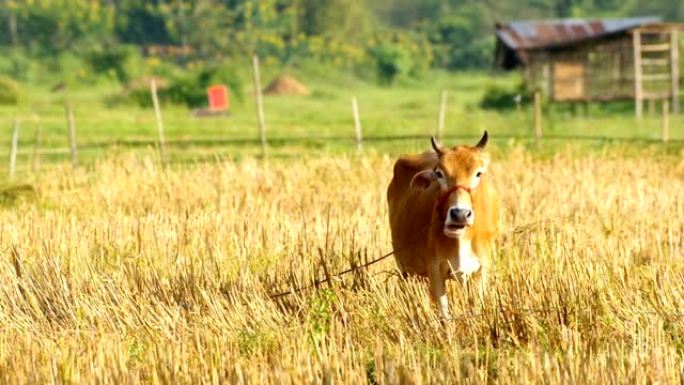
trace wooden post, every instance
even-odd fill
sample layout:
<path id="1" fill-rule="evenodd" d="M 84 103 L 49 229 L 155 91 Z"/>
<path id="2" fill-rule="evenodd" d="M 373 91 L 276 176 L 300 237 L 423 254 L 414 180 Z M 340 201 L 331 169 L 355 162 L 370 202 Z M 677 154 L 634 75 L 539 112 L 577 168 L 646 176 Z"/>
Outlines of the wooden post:
<path id="1" fill-rule="evenodd" d="M 537 90 L 534 95 L 534 114 L 535 136 L 535 142 L 538 148 L 541 144 L 542 134 L 542 114 L 541 97 L 541 93 Z"/>
<path id="2" fill-rule="evenodd" d="M 620 51 L 611 54 L 612 58 L 613 58 L 612 62 L 611 81 L 611 88 L 613 92 L 615 92 L 619 84 L 621 77 L 621 58 L 622 56 Z"/>
<path id="3" fill-rule="evenodd" d="M 669 115 L 669 99 L 663 99 L 662 108 L 662 114 L 663 112 L 662 121 L 662 125 L 661 138 L 664 143 L 667 143 L 669 140 L 669 124 L 670 120 Z"/>
<path id="4" fill-rule="evenodd" d="M 8 171 L 8 175 L 10 178 L 14 177 L 16 169 L 16 160 L 18 149 L 19 125 L 19 120 L 15 117 L 13 124 L 13 130 L 11 140 L 11 145 L 9 162 Z"/>
<path id="5" fill-rule="evenodd" d="M 262 92 L 261 88 L 260 79 L 259 60 L 257 55 L 253 55 L 252 61 L 253 67 L 253 72 L 255 91 L 256 101 L 257 115 L 259 127 L 260 140 L 262 151 L 262 155 L 265 156 L 266 154 L 266 132 L 265 119 L 263 107 Z"/>
<path id="6" fill-rule="evenodd" d="M 76 130 L 73 109 L 72 105 L 68 102 L 65 107 L 68 127 L 69 143 L 71 157 L 72 167 L 76 168 L 78 165 L 77 146 L 76 139 Z"/>
<path id="7" fill-rule="evenodd" d="M 355 127 L 355 131 L 357 150 L 361 151 L 363 146 L 362 141 L 362 127 L 360 119 L 359 110 L 357 101 L 356 97 L 352 97 L 352 108 L 353 116 Z"/>
<path id="8" fill-rule="evenodd" d="M 634 72 L 635 111 L 636 119 L 642 119 L 643 113 L 643 101 L 642 66 L 641 43 L 641 35 L 640 30 L 636 29 L 633 34 Z"/>
<path id="9" fill-rule="evenodd" d="M 165 145 L 164 128 L 162 115 L 159 103 L 157 91 L 156 78 L 153 76 L 150 82 L 151 95 L 153 103 L 155 114 L 157 128 L 158 134 L 158 144 L 160 155 L 160 159 L 163 167 L 165 167 L 167 163 L 167 159 Z"/>
<path id="10" fill-rule="evenodd" d="M 41 138 L 42 131 L 42 127 L 40 123 L 40 118 L 36 116 L 36 120 L 35 137 L 33 151 L 32 156 L 31 169 L 33 173 L 37 172 L 40 165 L 40 157 L 39 150 Z"/>
<path id="11" fill-rule="evenodd" d="M 670 44 L 671 53 L 670 57 L 671 61 L 670 65 L 671 71 L 671 83 L 672 105 L 672 111 L 675 113 L 679 113 L 680 109 L 679 92 L 679 44 L 678 31 L 676 28 L 672 28 L 670 34 L 671 39 Z"/>
<path id="12" fill-rule="evenodd" d="M 440 106 L 438 118 L 437 138 L 441 140 L 443 136 L 445 122 L 445 118 L 447 101 L 447 91 L 443 90 L 441 94 Z"/>

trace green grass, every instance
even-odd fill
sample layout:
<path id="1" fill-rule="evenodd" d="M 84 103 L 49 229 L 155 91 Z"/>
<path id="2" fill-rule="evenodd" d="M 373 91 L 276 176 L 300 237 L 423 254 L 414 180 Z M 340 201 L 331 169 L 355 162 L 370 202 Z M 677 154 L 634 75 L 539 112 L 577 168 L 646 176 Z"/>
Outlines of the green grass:
<path id="1" fill-rule="evenodd" d="M 311 96 L 266 96 L 264 100 L 268 138 L 272 141 L 270 151 L 274 155 L 296 154 L 300 150 L 351 151 L 355 148 L 350 99 L 354 96 L 358 98 L 364 135 L 368 140 L 364 148 L 391 149 L 395 148 L 410 149 L 425 147 L 423 140 L 393 141 L 372 141 L 374 137 L 401 136 L 428 136 L 434 134 L 436 129 L 440 90 L 449 90 L 445 138 L 475 138 L 486 128 L 499 143 L 520 142 L 520 137 L 533 137 L 532 111 L 528 108 L 500 112 L 479 109 L 478 104 L 486 88 L 493 85 L 512 86 L 519 81 L 517 75 L 495 76 L 484 73 L 455 73 L 433 72 L 418 80 L 405 81 L 392 87 L 381 87 L 352 78 L 339 75 L 326 80 L 300 73 L 294 75 L 311 87 Z M 48 84 L 41 86 L 30 85 L 25 91 L 20 106 L 0 107 L 0 143 L 4 143 L 0 156 L 7 158 L 13 117 L 21 120 L 19 167 L 25 169 L 30 160 L 37 127 L 41 127 L 41 148 L 66 148 L 68 143 L 64 104 L 68 99 L 74 106 L 81 161 L 88 163 L 111 150 L 110 144 L 119 141 L 123 147 L 136 143 L 143 148 L 150 148 L 157 136 L 153 110 L 129 106 L 108 107 L 106 101 L 108 96 L 121 92 L 121 86 L 105 82 L 98 84 L 82 84 L 63 93 L 50 93 Z M 174 105 L 162 106 L 166 137 L 170 142 L 198 140 L 202 142 L 181 146 L 171 143 L 169 151 L 174 161 L 184 161 L 220 155 L 232 157 L 258 153 L 258 132 L 252 88 L 249 84 L 243 101 L 233 100 L 230 117 L 194 118 L 187 107 Z M 565 138 L 593 139 L 622 138 L 657 140 L 660 136 L 660 116 L 647 115 L 641 122 L 637 122 L 628 108 L 614 111 L 595 104 L 587 116 L 571 114 L 565 106 L 554 106 L 545 109 L 544 132 L 549 144 L 566 143 Z M 684 140 L 684 118 L 674 115 L 671 120 L 671 140 Z M 67 153 L 43 155 L 42 162 L 66 160 Z M 265 85 L 272 76 L 268 75 L 264 77 Z M 248 140 L 230 143 L 231 140 Z"/>

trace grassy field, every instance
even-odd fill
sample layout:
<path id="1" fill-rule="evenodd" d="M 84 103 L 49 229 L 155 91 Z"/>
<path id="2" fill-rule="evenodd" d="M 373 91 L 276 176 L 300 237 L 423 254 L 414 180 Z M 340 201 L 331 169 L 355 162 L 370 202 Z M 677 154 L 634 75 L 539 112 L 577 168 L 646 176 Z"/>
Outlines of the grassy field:
<path id="1" fill-rule="evenodd" d="M 334 153 L 347 152 L 354 149 L 354 135 L 350 98 L 355 95 L 359 101 L 365 137 L 432 135 L 436 129 L 440 90 L 449 90 L 445 136 L 455 138 L 475 136 L 487 129 L 501 142 L 533 135 L 532 111 L 526 107 L 518 111 L 489 111 L 478 108 L 485 89 L 495 85 L 512 87 L 518 80 L 517 75 L 495 76 L 484 73 L 453 74 L 434 72 L 421 79 L 400 83 L 392 87 L 379 87 L 342 74 L 332 78 L 324 78 L 295 73 L 297 77 L 310 85 L 312 92 L 310 96 L 265 96 L 266 120 L 272 155 L 292 155 L 304 150 L 316 149 Z M 104 154 L 134 145 L 145 149 L 154 145 L 156 129 L 153 110 L 130 106 L 108 106 L 107 97 L 121 92 L 121 86 L 105 82 L 101 84 L 80 85 L 58 93 L 49 92 L 50 84 L 28 86 L 18 107 L 0 107 L 0 136 L 5 144 L 0 151 L 0 156 L 7 158 L 13 117 L 21 119 L 19 168 L 25 170 L 30 166 L 37 127 L 41 127 L 41 147 L 49 153 L 42 157 L 44 162 L 66 160 L 67 136 L 64 102 L 68 99 L 74 106 L 81 161 L 90 163 Z M 163 107 L 166 136 L 172 142 L 170 152 L 172 161 L 183 162 L 220 156 L 236 157 L 259 154 L 258 133 L 252 87 L 247 83 L 242 101 L 235 99 L 230 117 L 194 118 L 186 107 L 170 105 Z M 660 137 L 660 118 L 658 114 L 648 115 L 638 123 L 629 108 L 591 106 L 588 116 L 571 114 L 566 107 L 549 108 L 545 111 L 544 124 L 545 135 L 550 138 L 579 138 L 589 143 L 605 142 L 605 138 L 656 140 Z M 684 120 L 679 116 L 672 116 L 671 138 L 676 141 L 684 141 Z M 366 147 L 378 147 L 383 151 L 397 144 L 371 141 Z M 265 68 L 264 84 L 276 74 Z M 416 142 L 409 140 L 406 144 L 416 147 Z M 55 149 L 63 149 L 61 153 L 55 154 Z"/>
<path id="2" fill-rule="evenodd" d="M 0 383 L 136 384 L 199 383 L 365 383 L 393 384 L 450 383 L 544 384 L 680 383 L 684 377 L 684 195 L 684 161 L 655 145 L 646 149 L 605 147 L 600 151 L 565 149 L 544 157 L 519 145 L 494 145 L 492 172 L 503 202 L 502 232 L 493 262 L 493 274 L 484 303 L 469 297 L 455 282 L 449 286 L 454 321 L 442 324 L 431 306 L 425 282 L 397 278 L 391 259 L 318 288 L 278 299 L 269 298 L 270 294 L 324 275 L 324 266 L 333 272 L 390 251 L 385 191 L 394 157 L 371 151 L 364 155 L 314 154 L 268 161 L 247 158 L 160 169 L 151 154 L 113 154 L 88 168 L 73 171 L 66 165 L 55 166 L 27 181 L 34 189 L 3 189 L 0 220 Z"/>

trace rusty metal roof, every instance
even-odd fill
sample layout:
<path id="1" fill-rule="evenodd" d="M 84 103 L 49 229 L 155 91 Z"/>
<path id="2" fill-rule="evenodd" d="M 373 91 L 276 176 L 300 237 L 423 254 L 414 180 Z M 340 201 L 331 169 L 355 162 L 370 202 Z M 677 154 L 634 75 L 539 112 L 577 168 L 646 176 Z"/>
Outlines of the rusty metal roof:
<path id="1" fill-rule="evenodd" d="M 663 20 L 658 17 L 639 17 L 635 18 L 613 19 L 597 19 L 593 20 L 581 19 L 562 19 L 538 21 L 513 21 L 506 23 L 496 23 L 496 34 L 505 45 L 514 50 L 523 49 L 535 49 L 556 47 L 584 41 L 622 32 L 648 24 L 657 23 Z"/>

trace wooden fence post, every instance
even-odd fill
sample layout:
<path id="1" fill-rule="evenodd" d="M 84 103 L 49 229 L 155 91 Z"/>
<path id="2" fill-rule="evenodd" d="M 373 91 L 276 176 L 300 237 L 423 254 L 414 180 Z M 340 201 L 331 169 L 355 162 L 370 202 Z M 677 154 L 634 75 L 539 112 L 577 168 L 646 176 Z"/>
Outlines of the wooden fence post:
<path id="1" fill-rule="evenodd" d="M 441 96 L 440 105 L 438 117 L 437 138 L 441 140 L 443 136 L 445 123 L 445 119 L 447 100 L 447 91 L 442 89 Z"/>
<path id="2" fill-rule="evenodd" d="M 16 169 L 16 160 L 18 149 L 19 125 L 19 121 L 16 117 L 13 122 L 13 130 L 11 140 L 11 145 L 9 162 L 8 171 L 8 175 L 10 178 L 14 177 Z"/>
<path id="3" fill-rule="evenodd" d="M 357 151 L 361 151 L 363 146 L 362 129 L 360 118 L 358 105 L 356 97 L 352 97 L 352 108 L 353 116 L 355 127 L 355 135 L 356 139 Z"/>
<path id="4" fill-rule="evenodd" d="M 65 107 L 68 127 L 69 143 L 71 157 L 72 167 L 76 168 L 78 165 L 77 146 L 76 139 L 76 130 L 73 109 L 72 105 L 68 102 Z"/>
<path id="5" fill-rule="evenodd" d="M 670 119 L 669 99 L 663 99 L 662 108 L 662 125 L 661 138 L 664 143 L 667 143 L 669 140 L 669 125 Z"/>
<path id="6" fill-rule="evenodd" d="M 167 165 L 167 159 L 165 146 L 164 129 L 163 120 L 158 98 L 157 89 L 156 78 L 152 77 L 150 84 L 150 88 L 153 105 L 155 113 L 156 122 L 158 134 L 158 144 L 160 155 L 160 159 L 163 168 Z"/>
<path id="7" fill-rule="evenodd" d="M 37 172 L 40 164 L 40 157 L 39 150 L 42 132 L 42 128 L 39 117 L 36 117 L 35 137 L 31 165 L 31 169 L 33 173 Z"/>
<path id="8" fill-rule="evenodd" d="M 538 90 L 534 95 L 534 115 L 535 137 L 535 142 L 538 148 L 541 144 L 542 134 L 542 113 L 541 98 L 541 94 Z"/>
<path id="9" fill-rule="evenodd" d="M 255 90 L 256 101 L 257 115 L 259 127 L 260 140 L 262 152 L 262 156 L 266 156 L 266 132 L 265 119 L 263 107 L 262 92 L 261 88 L 260 77 L 259 60 L 257 55 L 253 55 L 252 61 L 254 82 Z"/>

